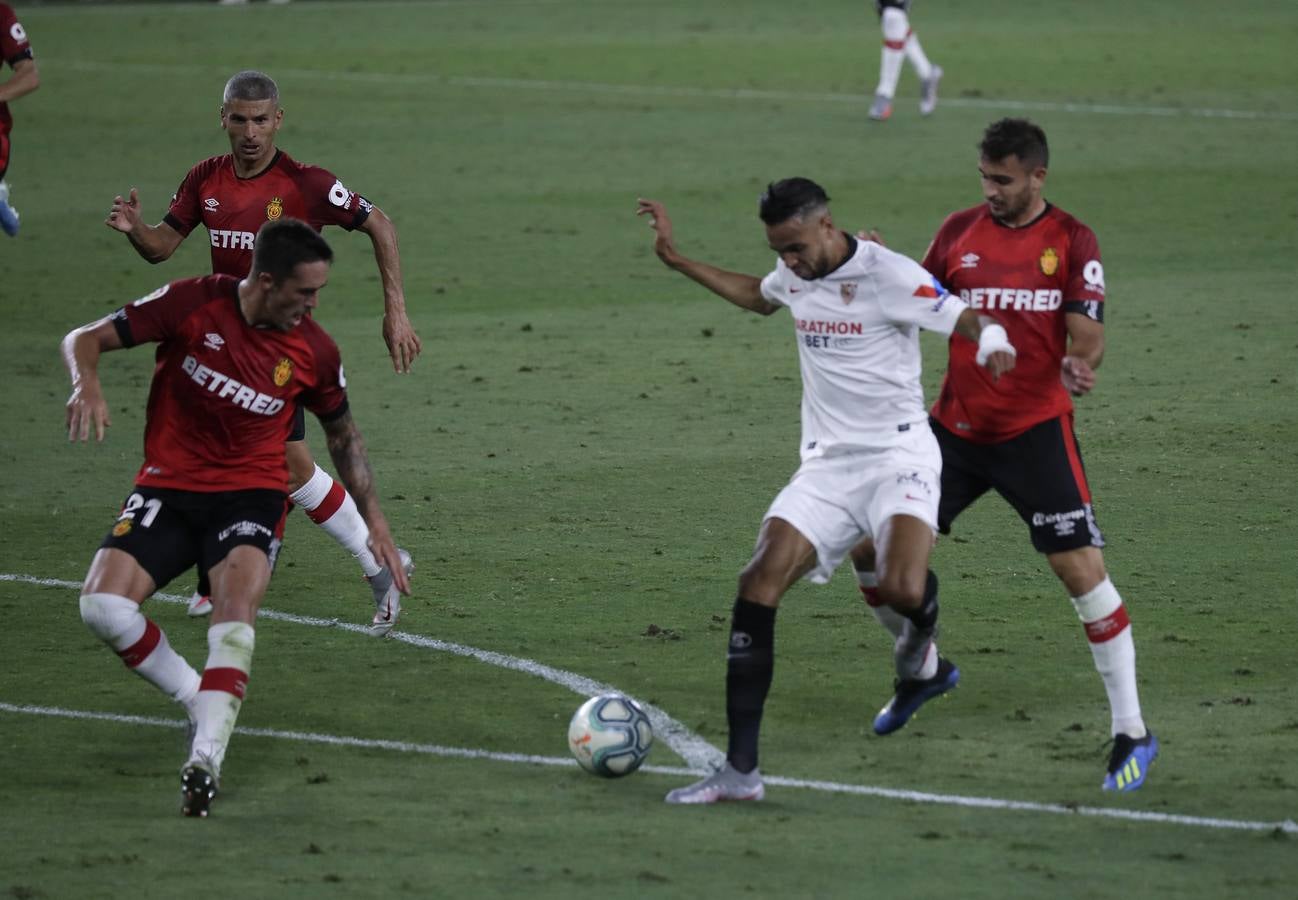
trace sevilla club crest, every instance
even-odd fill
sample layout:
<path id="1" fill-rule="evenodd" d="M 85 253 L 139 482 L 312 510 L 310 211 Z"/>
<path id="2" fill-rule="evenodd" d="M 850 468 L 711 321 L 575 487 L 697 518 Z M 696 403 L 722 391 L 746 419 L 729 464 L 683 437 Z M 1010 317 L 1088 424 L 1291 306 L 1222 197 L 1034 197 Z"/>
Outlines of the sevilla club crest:
<path id="1" fill-rule="evenodd" d="M 855 298 L 858 286 L 856 282 L 845 282 L 840 285 L 840 295 L 844 304 L 850 304 Z"/>
<path id="2" fill-rule="evenodd" d="M 283 202 L 281 198 L 275 196 L 267 205 L 266 210 L 267 220 L 272 221 L 279 220 L 283 213 Z"/>
<path id="3" fill-rule="evenodd" d="M 1058 270 L 1059 264 L 1059 258 L 1055 249 L 1051 247 L 1047 247 L 1043 252 L 1039 260 L 1039 265 L 1043 274 L 1047 276 L 1054 276 Z"/>
<path id="4" fill-rule="evenodd" d="M 288 383 L 292 376 L 293 368 L 291 361 L 286 358 L 282 358 L 276 366 L 273 372 L 273 381 L 276 387 L 282 387 Z"/>

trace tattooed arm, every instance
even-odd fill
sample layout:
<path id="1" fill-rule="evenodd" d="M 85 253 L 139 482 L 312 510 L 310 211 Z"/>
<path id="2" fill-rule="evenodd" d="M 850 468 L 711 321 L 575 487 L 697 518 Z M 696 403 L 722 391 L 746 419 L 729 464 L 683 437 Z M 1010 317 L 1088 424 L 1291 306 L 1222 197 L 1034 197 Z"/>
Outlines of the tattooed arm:
<path id="1" fill-rule="evenodd" d="M 321 423 L 325 432 L 330 456 L 341 481 L 352 496 L 370 531 L 369 544 L 378 561 L 392 572 L 397 587 L 404 594 L 409 594 L 409 581 L 378 500 L 374 474 L 369 462 L 363 438 L 350 413 L 346 412 L 341 416 Z"/>

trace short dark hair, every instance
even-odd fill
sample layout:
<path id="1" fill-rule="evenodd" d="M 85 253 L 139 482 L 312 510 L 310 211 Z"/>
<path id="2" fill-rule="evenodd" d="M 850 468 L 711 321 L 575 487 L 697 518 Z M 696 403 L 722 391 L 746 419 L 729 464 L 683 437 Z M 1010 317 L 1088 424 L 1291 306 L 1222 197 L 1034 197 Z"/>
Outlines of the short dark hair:
<path id="1" fill-rule="evenodd" d="M 827 209 L 829 198 L 822 187 L 808 178 L 794 177 L 770 183 L 759 199 L 759 216 L 766 225 L 775 225 L 796 217 L 804 216 L 812 211 Z"/>
<path id="2" fill-rule="evenodd" d="M 333 251 L 320 233 L 301 220 L 290 218 L 285 218 L 263 224 L 257 235 L 254 243 L 251 276 L 255 277 L 262 272 L 270 274 L 276 284 L 282 283 L 287 277 L 291 276 L 299 264 L 320 261 L 332 262 Z"/>
<path id="3" fill-rule="evenodd" d="M 1004 118 L 989 125 L 985 131 L 979 149 L 982 157 L 992 161 L 998 161 L 1012 155 L 1017 156 L 1019 160 L 1031 167 L 1049 167 L 1049 153 L 1046 135 L 1040 127 L 1027 119 L 1015 118 Z"/>
<path id="4" fill-rule="evenodd" d="M 223 95 L 223 104 L 233 100 L 248 101 L 262 101 L 269 100 L 278 102 L 278 89 L 274 80 L 264 73 L 254 70 L 246 70 L 237 73 L 227 81 Z"/>

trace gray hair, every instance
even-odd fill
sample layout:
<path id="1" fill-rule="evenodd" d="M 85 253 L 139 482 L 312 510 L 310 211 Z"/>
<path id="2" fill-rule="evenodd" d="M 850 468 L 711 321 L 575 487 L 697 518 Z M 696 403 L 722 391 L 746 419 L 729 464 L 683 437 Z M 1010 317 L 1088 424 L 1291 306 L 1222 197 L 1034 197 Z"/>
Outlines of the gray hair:
<path id="1" fill-rule="evenodd" d="M 277 102 L 279 97 L 277 85 L 267 74 L 253 70 L 244 70 L 232 76 L 226 84 L 223 96 L 223 104 L 233 100 L 244 101 L 264 101 L 269 100 Z"/>

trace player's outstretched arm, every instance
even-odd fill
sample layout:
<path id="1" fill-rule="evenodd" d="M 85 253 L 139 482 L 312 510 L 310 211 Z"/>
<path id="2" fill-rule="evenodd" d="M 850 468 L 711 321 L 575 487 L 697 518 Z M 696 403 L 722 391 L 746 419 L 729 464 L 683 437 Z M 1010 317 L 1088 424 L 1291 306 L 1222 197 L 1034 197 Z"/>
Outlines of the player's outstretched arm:
<path id="1" fill-rule="evenodd" d="M 971 309 L 965 309 L 958 318 L 954 331 L 978 344 L 976 358 L 977 364 L 987 367 L 995 381 L 1014 368 L 1016 360 L 1016 350 L 1009 342 L 1005 329 L 992 318 L 977 313 Z"/>
<path id="2" fill-rule="evenodd" d="M 422 349 L 422 343 L 408 317 L 403 287 L 397 232 L 394 224 L 380 209 L 374 208 L 359 228 L 371 238 L 384 292 L 384 314 L 382 328 L 383 336 L 390 353 L 394 369 L 398 373 L 408 373 Z"/>
<path id="3" fill-rule="evenodd" d="M 1066 313 L 1066 324 L 1069 340 L 1068 354 L 1061 360 L 1061 381 L 1073 396 L 1081 396 L 1093 389 L 1096 383 L 1095 370 L 1102 360 L 1105 347 L 1103 324 L 1083 314 Z"/>
<path id="4" fill-rule="evenodd" d="M 641 198 L 637 202 L 637 216 L 649 216 L 648 223 L 655 234 L 655 252 L 665 265 L 687 276 L 737 306 L 764 315 L 770 315 L 781 307 L 765 299 L 761 292 L 761 279 L 750 275 L 728 271 L 682 256 L 675 248 L 671 221 L 664 206 L 660 202 Z"/>
<path id="5" fill-rule="evenodd" d="M 125 234 L 140 256 L 150 263 L 156 264 L 169 258 L 184 239 L 182 235 L 164 221 L 155 226 L 146 225 L 141 217 L 137 188 L 132 188 L 127 198 L 117 195 L 104 223 L 109 227 Z"/>
<path id="6" fill-rule="evenodd" d="M 351 415 L 348 411 L 336 419 L 321 421 L 331 458 L 341 480 L 356 502 L 357 507 L 370 531 L 370 548 L 380 563 L 392 572 L 396 586 L 404 594 L 409 594 L 409 581 L 385 517 L 378 502 L 376 484 L 363 439 Z"/>
<path id="7" fill-rule="evenodd" d="M 61 341 L 61 353 L 71 379 L 72 393 L 66 404 L 66 423 L 69 441 L 88 441 L 90 432 L 93 427 L 96 441 L 102 442 L 111 420 L 98 375 L 98 361 L 103 352 L 120 349 L 123 345 L 110 316 L 70 331 Z"/>

